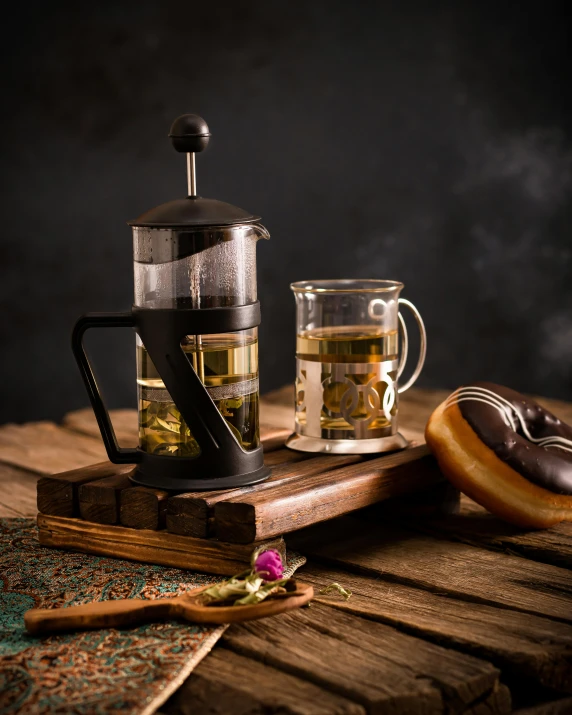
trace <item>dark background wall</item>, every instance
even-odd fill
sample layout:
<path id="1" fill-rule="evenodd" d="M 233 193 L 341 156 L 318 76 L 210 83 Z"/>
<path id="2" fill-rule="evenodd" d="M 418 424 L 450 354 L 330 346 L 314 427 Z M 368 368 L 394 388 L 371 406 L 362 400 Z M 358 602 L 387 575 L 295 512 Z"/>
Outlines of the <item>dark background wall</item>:
<path id="1" fill-rule="evenodd" d="M 19 3 L 5 23 L 2 43 L 4 82 L 1 138 L 5 182 L 1 197 L 0 298 L 2 308 L 0 421 L 55 418 L 88 402 L 68 347 L 74 317 L 87 310 L 126 310 L 132 298 L 131 240 L 126 221 L 157 204 L 185 194 L 184 162 L 165 138 L 172 120 L 183 112 L 197 112 L 207 119 L 214 137 L 198 165 L 200 194 L 233 202 L 262 215 L 273 240 L 259 245 L 259 292 L 262 303 L 261 364 L 264 391 L 293 379 L 294 307 L 288 286 L 291 280 L 324 277 L 367 277 L 401 279 L 426 319 L 430 342 L 426 367 L 419 385 L 451 387 L 480 376 L 529 391 L 572 400 L 572 145 L 571 66 L 566 52 L 571 22 L 551 4 L 382 2 L 236 0 L 227 2 L 117 0 L 112 3 Z M 90 342 L 111 406 L 127 406 L 134 400 L 133 337 L 105 334 Z"/>

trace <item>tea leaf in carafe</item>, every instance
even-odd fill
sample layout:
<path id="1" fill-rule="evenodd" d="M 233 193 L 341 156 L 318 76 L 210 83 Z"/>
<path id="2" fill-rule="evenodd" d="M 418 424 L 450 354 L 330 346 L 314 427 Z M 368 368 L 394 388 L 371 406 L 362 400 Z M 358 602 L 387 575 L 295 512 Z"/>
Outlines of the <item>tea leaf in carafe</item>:
<path id="1" fill-rule="evenodd" d="M 243 382 L 246 389 L 252 390 L 248 394 L 218 399 L 214 398 L 215 404 L 225 419 L 229 428 L 241 446 L 248 451 L 259 446 L 258 414 L 259 395 L 257 385 L 253 391 L 251 382 L 258 378 L 257 339 L 239 334 L 202 336 L 200 342 L 192 335 L 181 345 L 194 367 L 200 364 L 206 388 L 216 388 L 215 396 L 228 385 L 231 391 L 237 391 Z M 200 446 L 169 395 L 144 346 L 138 344 L 137 357 L 139 400 L 139 436 L 141 449 L 153 454 L 193 457 L 200 455 Z"/>

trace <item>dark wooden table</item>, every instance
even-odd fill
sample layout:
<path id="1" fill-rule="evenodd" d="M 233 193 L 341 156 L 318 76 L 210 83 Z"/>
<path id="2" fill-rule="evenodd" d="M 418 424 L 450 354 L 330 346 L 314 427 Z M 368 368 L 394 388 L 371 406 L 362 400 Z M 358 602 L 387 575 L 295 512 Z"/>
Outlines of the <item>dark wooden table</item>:
<path id="1" fill-rule="evenodd" d="M 572 643 L 572 522 L 543 532 L 526 532 L 505 525 L 465 498 L 459 516 L 413 513 L 398 518 L 387 504 L 294 533 L 287 538 L 288 545 L 309 557 L 299 576 L 321 588 L 335 581 L 354 593 L 347 602 L 337 595 L 319 596 L 310 608 L 249 624 L 232 626 L 174 696 L 160 710 L 164 713 L 258 714 L 401 713 L 541 714 L 572 713 Z M 36 515 L 36 482 L 39 476 L 102 461 L 106 456 L 87 409 L 66 415 L 62 425 L 45 422 L 0 426 L 0 516 Z M 407 436 L 420 441 L 428 415 L 447 393 L 440 391 L 410 390 L 401 402 L 401 424 Z M 292 426 L 291 390 L 286 388 L 263 399 L 262 419 L 265 424 Z M 133 410 L 115 412 L 120 439 L 129 444 L 136 432 Z M 571 404 L 541 400 L 564 420 L 572 422 Z"/>

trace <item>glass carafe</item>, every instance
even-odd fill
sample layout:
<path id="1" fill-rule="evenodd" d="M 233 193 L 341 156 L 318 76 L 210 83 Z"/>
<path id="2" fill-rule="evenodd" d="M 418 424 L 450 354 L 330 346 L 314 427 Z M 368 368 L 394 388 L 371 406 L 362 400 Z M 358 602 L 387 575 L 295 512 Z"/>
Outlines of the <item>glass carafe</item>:
<path id="1" fill-rule="evenodd" d="M 134 281 L 136 306 L 151 309 L 199 309 L 229 307 L 251 304 L 257 300 L 256 266 L 256 242 L 261 237 L 269 237 L 261 225 L 233 225 L 190 230 L 134 228 Z M 243 449 L 249 451 L 259 446 L 258 410 L 259 398 L 258 365 L 258 327 L 218 334 L 187 335 L 180 345 L 231 431 Z M 191 457 L 200 455 L 200 446 L 169 394 L 141 339 L 137 335 L 137 370 L 140 449 L 152 454 Z"/>

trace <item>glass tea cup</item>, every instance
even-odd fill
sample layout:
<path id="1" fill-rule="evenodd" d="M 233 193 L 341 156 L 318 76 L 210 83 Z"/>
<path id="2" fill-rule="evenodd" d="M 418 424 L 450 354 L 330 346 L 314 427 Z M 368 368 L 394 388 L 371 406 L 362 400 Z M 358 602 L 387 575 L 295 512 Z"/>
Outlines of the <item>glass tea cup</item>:
<path id="1" fill-rule="evenodd" d="M 426 331 L 420 314 L 411 301 L 398 297 L 404 285 L 398 281 L 380 280 L 320 280 L 292 283 L 291 288 L 295 294 L 297 312 L 296 381 L 296 410 L 295 433 L 287 442 L 288 447 L 300 451 L 339 454 L 377 453 L 404 448 L 408 442 L 398 431 L 398 395 L 413 385 L 422 370 L 426 353 Z M 400 306 L 408 306 L 416 319 L 421 335 L 419 358 L 414 372 L 404 385 L 397 384 L 407 362 L 408 340 L 406 325 L 399 310 Z"/>

